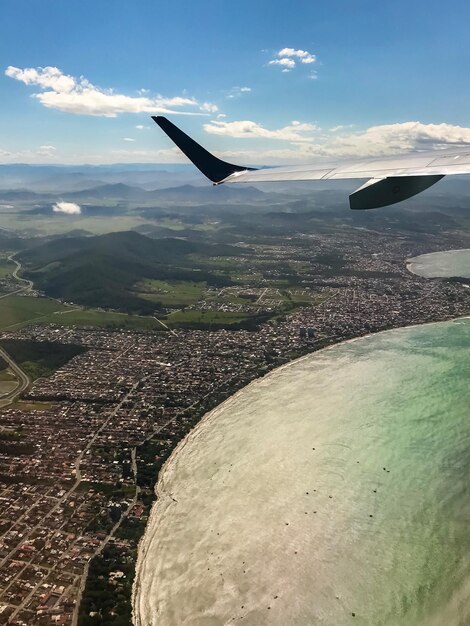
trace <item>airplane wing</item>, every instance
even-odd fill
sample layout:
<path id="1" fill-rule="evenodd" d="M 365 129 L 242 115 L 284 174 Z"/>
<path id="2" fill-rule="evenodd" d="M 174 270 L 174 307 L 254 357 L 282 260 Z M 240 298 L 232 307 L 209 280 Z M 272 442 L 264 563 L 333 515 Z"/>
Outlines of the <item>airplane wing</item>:
<path id="1" fill-rule="evenodd" d="M 338 162 L 326 162 L 318 164 L 267 168 L 258 169 L 231 164 L 215 157 L 163 116 L 151 116 L 154 120 L 201 172 L 215 184 L 230 183 L 250 183 L 295 181 L 353 179 L 370 179 L 349 196 L 350 209 L 372 209 L 390 205 L 407 199 L 423 191 L 440 180 L 447 174 L 470 174 L 470 148 L 421 152 L 382 158 L 356 159 Z"/>

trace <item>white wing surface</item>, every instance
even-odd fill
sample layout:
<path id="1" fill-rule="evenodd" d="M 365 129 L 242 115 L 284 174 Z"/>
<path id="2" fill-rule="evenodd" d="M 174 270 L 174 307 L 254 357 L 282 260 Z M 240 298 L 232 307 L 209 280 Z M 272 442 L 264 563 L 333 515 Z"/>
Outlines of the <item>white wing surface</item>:
<path id="1" fill-rule="evenodd" d="M 234 173 L 228 176 L 223 182 L 261 182 L 299 180 L 298 181 L 372 178 L 377 179 L 388 177 L 440 175 L 470 173 L 470 149 L 433 151 L 381 158 L 365 159 L 357 159 L 339 162 L 327 162 L 320 164 L 315 164 L 286 167 L 277 167 Z"/>
<path id="2" fill-rule="evenodd" d="M 370 179 L 349 197 L 351 209 L 368 209 L 382 207 L 402 201 L 419 193 L 437 182 L 445 175 L 470 174 L 470 149 L 453 149 L 423 152 L 380 158 L 359 159 L 337 162 L 330 161 L 316 164 L 255 169 L 232 164 L 222 161 L 203 148 L 164 117 L 153 117 L 154 120 L 194 164 L 215 184 L 323 180 L 356 179 Z"/>

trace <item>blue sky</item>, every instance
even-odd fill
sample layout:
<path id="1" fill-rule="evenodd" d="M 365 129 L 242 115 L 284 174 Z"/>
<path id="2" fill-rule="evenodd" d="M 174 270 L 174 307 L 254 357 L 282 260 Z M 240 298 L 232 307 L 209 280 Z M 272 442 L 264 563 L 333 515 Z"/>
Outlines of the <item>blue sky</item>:
<path id="1" fill-rule="evenodd" d="M 320 156 L 372 155 L 426 148 L 470 144 L 470 47 L 468 35 L 470 3 L 454 0 L 447 10 L 443 2 L 415 0 L 387 2 L 364 0 L 310 0 L 287 3 L 262 0 L 228 3 L 204 0 L 162 2 L 155 0 L 2 0 L 0 7 L 0 162 L 64 163 L 177 162 L 180 157 L 150 119 L 150 114 L 162 112 L 217 154 L 250 163 L 278 163 L 313 160 Z"/>

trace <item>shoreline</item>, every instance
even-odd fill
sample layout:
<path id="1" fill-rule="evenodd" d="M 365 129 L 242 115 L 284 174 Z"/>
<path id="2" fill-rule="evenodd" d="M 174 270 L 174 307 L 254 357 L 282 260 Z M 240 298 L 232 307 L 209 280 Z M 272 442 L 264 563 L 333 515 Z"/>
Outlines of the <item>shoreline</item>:
<path id="1" fill-rule="evenodd" d="M 317 354 L 328 350 L 372 337 L 383 333 L 387 333 L 434 324 L 443 324 L 470 319 L 470 314 L 445 320 L 425 322 L 387 329 L 348 339 L 317 349 L 281 365 L 273 369 L 262 376 L 254 379 L 247 385 L 238 390 L 204 415 L 195 426 L 175 447 L 158 474 L 154 490 L 156 497 L 149 515 L 144 533 L 139 541 L 137 551 L 137 558 L 131 599 L 132 605 L 132 622 L 134 626 L 145 626 L 140 616 L 136 614 L 136 601 L 140 599 L 141 586 L 139 582 L 145 569 L 146 557 L 153 540 L 159 529 L 159 519 L 166 508 L 173 502 L 171 495 L 165 499 L 166 492 L 165 483 L 167 473 L 171 466 L 172 462 L 185 446 L 196 437 L 209 420 L 215 419 L 220 412 L 233 404 L 240 394 L 281 372 L 287 368 Z"/>
<path id="2" fill-rule="evenodd" d="M 437 270 L 438 273 L 431 275 L 421 272 L 413 271 L 412 266 L 426 261 L 429 257 L 433 257 L 439 255 L 457 255 L 461 253 L 470 253 L 470 248 L 460 248 L 456 249 L 452 249 L 432 252 L 419 255 L 415 257 L 406 258 L 405 263 L 406 270 L 415 276 L 417 276 L 428 279 L 441 279 L 458 278 L 460 274 L 441 273 Z"/>

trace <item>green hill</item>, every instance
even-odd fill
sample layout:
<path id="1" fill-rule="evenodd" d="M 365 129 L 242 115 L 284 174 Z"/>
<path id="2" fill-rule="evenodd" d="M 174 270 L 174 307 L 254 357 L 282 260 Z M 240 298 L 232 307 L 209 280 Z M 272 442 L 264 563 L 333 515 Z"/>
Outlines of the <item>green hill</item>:
<path id="1" fill-rule="evenodd" d="M 201 282 L 216 286 L 222 286 L 232 284 L 228 276 L 214 274 L 198 267 L 192 256 L 205 257 L 225 255 L 235 256 L 241 252 L 237 248 L 225 245 L 212 245 L 178 239 L 151 239 L 135 232 L 119 232 L 93 237 L 72 237 L 57 239 L 21 252 L 19 257 L 24 266 L 24 275 L 33 281 L 36 288 L 43 290 L 49 296 L 80 304 L 149 314 L 159 308 L 158 303 L 151 303 L 132 292 L 132 287 L 144 278 Z"/>

